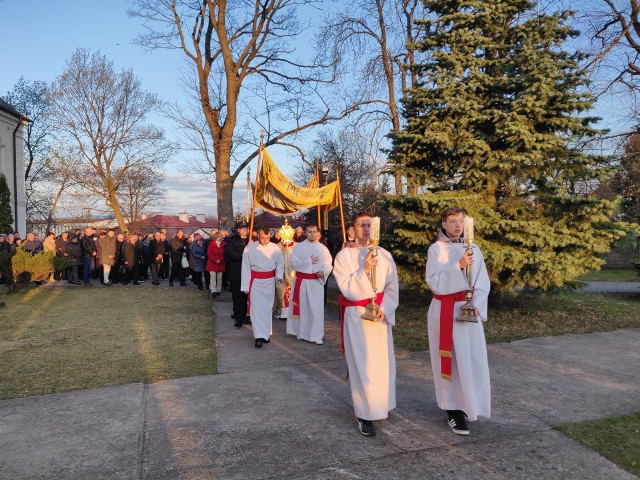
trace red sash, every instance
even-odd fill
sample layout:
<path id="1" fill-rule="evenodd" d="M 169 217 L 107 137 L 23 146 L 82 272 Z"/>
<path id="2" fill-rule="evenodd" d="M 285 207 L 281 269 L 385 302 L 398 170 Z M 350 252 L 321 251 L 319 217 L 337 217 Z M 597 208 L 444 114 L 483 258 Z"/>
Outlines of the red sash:
<path id="1" fill-rule="evenodd" d="M 339 314 L 341 326 L 341 352 L 345 353 L 344 352 L 344 318 L 345 312 L 347 307 L 353 306 L 357 306 L 366 307 L 370 303 L 371 299 L 365 299 L 357 301 L 353 301 L 346 299 L 342 294 L 338 294 L 338 298 Z M 379 292 L 374 301 L 379 306 L 383 302 L 384 292 Z"/>
<path id="2" fill-rule="evenodd" d="M 275 277 L 275 270 L 269 271 L 257 271 L 251 270 L 251 274 L 250 281 L 249 290 L 247 294 L 247 315 L 250 315 L 250 295 L 252 286 L 254 279 L 266 279 Z"/>
<path id="3" fill-rule="evenodd" d="M 296 272 L 295 276 L 293 294 L 293 318 L 298 318 L 300 315 L 300 308 L 299 304 L 300 300 L 300 287 L 303 280 L 310 280 L 319 278 L 315 273 L 309 274 L 308 273 Z"/>
<path id="4" fill-rule="evenodd" d="M 455 302 L 465 302 L 465 290 L 451 294 L 443 295 L 435 294 L 433 298 L 441 302 L 440 309 L 440 327 L 439 352 L 441 363 L 441 377 L 447 380 L 451 380 L 452 370 L 453 334 L 453 320 Z"/>

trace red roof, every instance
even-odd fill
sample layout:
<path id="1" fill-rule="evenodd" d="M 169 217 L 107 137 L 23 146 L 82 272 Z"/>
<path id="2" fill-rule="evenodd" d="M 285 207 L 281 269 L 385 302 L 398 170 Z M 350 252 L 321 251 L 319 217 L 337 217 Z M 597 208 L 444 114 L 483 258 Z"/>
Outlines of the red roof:
<path id="1" fill-rule="evenodd" d="M 271 229 L 279 229 L 284 223 L 285 217 L 288 221 L 289 225 L 291 225 L 295 229 L 298 225 L 302 225 L 302 220 L 298 218 L 291 216 L 284 216 L 273 214 L 269 212 L 264 212 L 254 216 L 254 230 L 263 226 L 267 226 Z"/>
<path id="2" fill-rule="evenodd" d="M 183 229 L 198 228 L 218 228 L 218 219 L 211 217 L 205 217 L 205 222 L 199 222 L 195 216 L 190 216 L 188 223 L 181 220 L 177 216 L 167 215 L 156 215 L 133 222 L 130 226 L 137 228 L 179 228 Z"/>

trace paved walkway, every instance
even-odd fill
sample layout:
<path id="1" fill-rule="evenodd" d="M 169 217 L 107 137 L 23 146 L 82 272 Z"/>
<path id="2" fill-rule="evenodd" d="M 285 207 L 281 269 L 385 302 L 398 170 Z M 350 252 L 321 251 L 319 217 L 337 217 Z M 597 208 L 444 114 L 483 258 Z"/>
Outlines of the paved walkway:
<path id="1" fill-rule="evenodd" d="M 449 431 L 443 413 L 436 408 L 428 353 L 397 352 L 398 374 L 398 406 L 386 421 L 379 422 L 377 438 L 363 438 L 356 429 L 343 359 L 338 353 L 339 325 L 334 315 L 328 315 L 326 342 L 322 347 L 285 336 L 284 322 L 276 321 L 271 344 L 255 350 L 250 328 L 235 329 L 229 317 L 232 304 L 222 301 L 214 303 L 220 374 L 165 381 L 149 385 L 134 384 L 12 400 L 0 401 L 0 479 L 289 479 L 294 480 L 347 479 L 634 479 L 638 479 L 552 429 L 554 424 L 595 419 L 637 411 L 640 404 L 640 329 L 524 340 L 489 346 L 493 394 L 493 417 L 473 423 L 470 437 L 458 437 Z"/>

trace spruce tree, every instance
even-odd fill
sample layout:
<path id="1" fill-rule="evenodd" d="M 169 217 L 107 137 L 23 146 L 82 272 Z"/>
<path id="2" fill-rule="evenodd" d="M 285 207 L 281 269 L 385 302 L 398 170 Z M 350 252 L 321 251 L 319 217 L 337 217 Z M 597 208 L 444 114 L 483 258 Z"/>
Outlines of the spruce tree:
<path id="1" fill-rule="evenodd" d="M 405 129 L 392 133 L 391 159 L 400 174 L 422 180 L 427 193 L 389 198 L 387 205 L 397 218 L 393 249 L 403 267 L 403 282 L 421 282 L 428 245 L 434 241 L 440 228 L 439 213 L 447 206 L 459 205 L 476 218 L 478 244 L 483 248 L 495 290 L 508 290 L 526 285 L 543 289 L 561 285 L 602 263 L 598 255 L 608 250 L 612 242 L 624 234 L 624 228 L 609 221 L 616 202 L 598 200 L 582 196 L 579 188 L 605 175 L 604 158 L 584 153 L 578 143 L 601 133 L 590 126 L 595 119 L 585 115 L 593 103 L 584 71 L 578 67 L 583 54 L 563 50 L 564 42 L 578 33 L 566 24 L 569 12 L 536 15 L 533 2 L 526 0 L 424 0 L 429 12 L 424 39 L 416 46 L 430 59 L 417 67 L 420 84 L 409 91 L 404 102 Z"/>
<path id="2" fill-rule="evenodd" d="M 0 173 L 0 232 L 8 233 L 13 232 L 13 219 L 11 207 L 11 195 L 7 181 L 4 173 Z"/>

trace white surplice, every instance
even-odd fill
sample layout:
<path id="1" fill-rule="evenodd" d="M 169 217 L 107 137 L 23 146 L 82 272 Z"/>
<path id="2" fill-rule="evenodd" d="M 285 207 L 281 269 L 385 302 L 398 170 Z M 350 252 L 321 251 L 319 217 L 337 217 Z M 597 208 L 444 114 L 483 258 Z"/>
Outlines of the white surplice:
<path id="1" fill-rule="evenodd" d="M 324 277 L 315 279 L 302 279 L 300 287 L 300 318 L 293 318 L 293 297 L 295 286 L 295 280 L 292 285 L 286 332 L 289 334 L 294 335 L 298 338 L 312 342 L 321 342 L 324 335 L 324 286 L 332 269 L 332 258 L 328 248 L 318 241 L 311 242 L 307 239 L 294 247 L 290 258 L 291 268 L 297 272 L 313 274 L 323 271 Z M 311 256 L 319 257 L 318 263 L 312 264 Z"/>
<path id="2" fill-rule="evenodd" d="M 478 416 L 490 417 L 491 403 L 490 380 L 486 344 L 483 327 L 483 322 L 487 320 L 488 295 L 490 290 L 490 282 L 483 257 L 478 247 L 473 245 L 472 283 L 474 287 L 472 303 L 477 309 L 482 321 L 475 323 L 455 321 L 460 314 L 463 302 L 455 302 L 453 322 L 452 378 L 449 380 L 442 378 L 440 368 L 439 341 L 441 300 L 433 299 L 428 310 L 428 331 L 429 345 L 437 402 L 439 407 L 446 410 L 463 410 L 470 421 L 475 421 Z M 439 240 L 429 248 L 426 269 L 426 281 L 434 293 L 444 295 L 467 290 L 466 274 L 459 266 L 459 261 L 467 249 L 464 244 Z"/>
<path id="3" fill-rule="evenodd" d="M 254 338 L 262 338 L 268 340 L 272 331 L 272 313 L 275 291 L 275 283 L 277 279 L 282 279 L 284 266 L 284 257 L 279 247 L 270 241 L 267 245 L 261 245 L 257 240 L 248 244 L 243 251 L 241 285 L 241 290 L 245 292 L 249 291 L 252 270 L 260 272 L 275 271 L 275 277 L 264 279 L 255 278 L 251 287 L 250 296 L 250 317 L 252 325 Z"/>
<path id="4" fill-rule="evenodd" d="M 346 307 L 344 326 L 345 356 L 347 361 L 352 397 L 356 417 L 367 420 L 379 420 L 387 418 L 388 412 L 396 407 L 396 372 L 392 328 L 395 324 L 395 313 L 399 299 L 399 288 L 396 266 L 389 252 L 378 247 L 379 261 L 376 272 L 377 293 L 384 292 L 384 297 L 379 308 L 387 316 L 384 322 L 363 320 L 360 317 L 367 309 L 357 306 Z M 348 300 L 355 301 L 371 298 L 375 296 L 370 280 L 364 270 L 365 260 L 369 252 L 368 247 L 360 248 L 345 248 L 339 252 L 335 259 L 333 273 L 341 292 Z"/>

